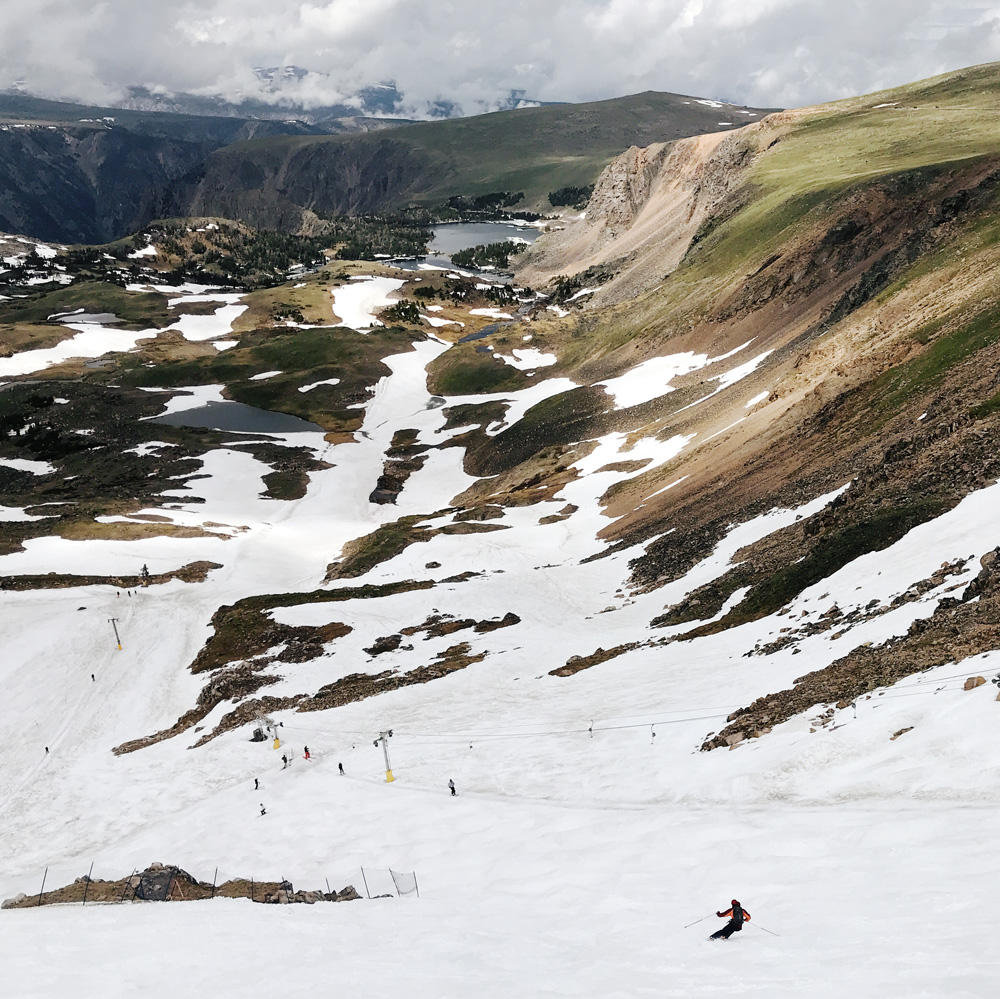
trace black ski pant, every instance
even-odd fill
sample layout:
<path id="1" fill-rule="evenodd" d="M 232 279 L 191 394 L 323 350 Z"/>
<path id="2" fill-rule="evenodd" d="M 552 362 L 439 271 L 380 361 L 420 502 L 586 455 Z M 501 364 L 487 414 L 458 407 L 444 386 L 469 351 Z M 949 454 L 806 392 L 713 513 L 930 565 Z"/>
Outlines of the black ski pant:
<path id="1" fill-rule="evenodd" d="M 742 930 L 741 923 L 731 919 L 722 929 L 711 935 L 710 939 L 728 939 L 733 933 Z"/>

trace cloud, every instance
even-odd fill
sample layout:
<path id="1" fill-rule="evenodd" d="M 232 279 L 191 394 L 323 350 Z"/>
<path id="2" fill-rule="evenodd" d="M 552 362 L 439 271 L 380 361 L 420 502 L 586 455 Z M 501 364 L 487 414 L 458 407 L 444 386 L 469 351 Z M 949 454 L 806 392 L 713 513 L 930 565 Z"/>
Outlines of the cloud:
<path id="1" fill-rule="evenodd" d="M 513 90 L 540 101 L 586 101 L 652 89 L 727 99 L 757 106 L 796 106 L 878 89 L 1000 57 L 1000 5 L 924 0 L 640 0 L 440 0 L 419 4 L 410 0 L 183 0 L 153 4 L 122 0 L 39 0 L 0 5 L 0 88 L 20 80 L 33 94 L 112 103 L 132 84 L 163 91 L 302 102 L 308 106 L 337 103 L 372 84 L 395 82 L 406 112 L 423 114 L 438 101 L 450 101 L 469 113 L 503 105 Z M 291 64 L 312 71 L 269 88 L 252 70 Z"/>

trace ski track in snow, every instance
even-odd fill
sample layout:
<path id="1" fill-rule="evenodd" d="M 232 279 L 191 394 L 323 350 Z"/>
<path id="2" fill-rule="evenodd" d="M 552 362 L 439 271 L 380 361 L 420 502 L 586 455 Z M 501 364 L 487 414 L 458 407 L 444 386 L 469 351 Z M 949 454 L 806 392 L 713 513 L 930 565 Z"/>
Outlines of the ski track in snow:
<path id="1" fill-rule="evenodd" d="M 732 528 L 713 553 L 680 578 L 644 595 L 621 590 L 638 547 L 580 564 L 605 547 L 600 496 L 623 474 L 598 470 L 613 461 L 649 459 L 637 475 L 681 455 L 692 438 L 646 439 L 627 450 L 626 434 L 609 434 L 574 465 L 580 474 L 549 503 L 504 510 L 500 532 L 436 536 L 333 588 L 406 579 L 435 579 L 437 586 L 384 598 L 279 608 L 274 620 L 293 625 L 346 621 L 355 629 L 315 661 L 266 667 L 282 680 L 260 692 L 274 697 L 311 691 L 349 673 L 420 667 L 460 640 L 488 657 L 451 676 L 324 712 L 276 714 L 295 763 L 284 772 L 270 743 L 250 744 L 246 727 L 192 751 L 193 731 L 133 754 L 114 758 L 111 746 L 170 725 L 193 705 L 207 680 L 186 670 L 210 633 L 212 612 L 245 596 L 316 588 L 344 543 L 402 516 L 438 512 L 471 483 L 458 448 L 431 451 L 391 507 L 367 501 L 397 429 L 414 429 L 421 443 L 441 443 L 459 434 L 430 403 L 423 370 L 448 345 L 428 340 L 384 361 L 392 373 L 377 384 L 355 442 L 328 445 L 321 434 L 290 434 L 333 467 L 312 474 L 305 498 L 289 502 L 261 497 L 267 466 L 234 447 L 211 450 L 157 512 L 186 527 L 214 523 L 209 537 L 109 541 L 38 538 L 0 560 L 0 573 L 166 571 L 200 558 L 223 563 L 201 584 L 170 583 L 120 595 L 107 586 L 2 593 L 0 669 L 8 743 L 0 760 L 0 894 L 37 890 L 47 864 L 49 888 L 67 884 L 94 864 L 94 877 L 117 878 L 154 860 L 178 864 L 199 877 L 293 878 L 299 888 L 356 883 L 360 866 L 418 872 L 422 897 L 272 909 L 234 900 L 162 906 L 60 906 L 2 913 L 5 980 L 11 995 L 71 996 L 99 981 L 102 996 L 175 996 L 179 974 L 198 975 L 199 993 L 246 996 L 275 967 L 283 996 L 311 996 L 330 973 L 356 997 L 555 995 L 832 997 L 991 995 L 999 949 L 987 912 L 1000 867 L 989 841 L 1000 801 L 995 688 L 960 691 L 963 677 L 1000 669 L 1000 652 L 921 674 L 836 715 L 836 728 L 811 733 L 803 715 L 730 752 L 696 752 L 732 711 L 867 642 L 880 642 L 932 612 L 942 589 L 857 626 L 839 642 L 822 633 L 766 658 L 742 655 L 791 620 L 775 616 L 693 642 L 640 648 L 566 679 L 547 675 L 573 655 L 690 629 L 647 627 L 665 606 L 726 571 L 740 548 L 821 509 L 850 483 L 795 510 L 775 510 Z M 859 558 L 790 602 L 789 615 L 887 601 L 949 560 L 993 549 L 1000 486 L 990 486 L 886 549 Z M 515 612 L 521 624 L 482 636 L 465 630 L 371 659 L 363 648 L 437 612 L 479 620 Z M 663 389 L 676 356 L 605 383 L 621 407 Z M 509 399 L 505 426 L 573 382 L 555 378 L 516 393 L 449 399 L 449 404 Z M 716 918 L 683 929 L 737 896 L 755 920 L 727 945 L 706 943 Z M 396 782 L 386 785 L 373 736 L 388 727 Z M 218 398 L 219 386 L 201 386 L 167 404 L 182 410 Z M 537 521 L 571 503 L 579 508 L 567 520 L 541 527 Z M 720 378 L 719 391 L 764 360 L 761 355 Z M 233 706 L 227 702 L 200 723 L 207 732 Z M 483 573 L 463 583 L 442 581 L 467 569 Z M 142 969 L 121 956 L 142 953 Z"/>

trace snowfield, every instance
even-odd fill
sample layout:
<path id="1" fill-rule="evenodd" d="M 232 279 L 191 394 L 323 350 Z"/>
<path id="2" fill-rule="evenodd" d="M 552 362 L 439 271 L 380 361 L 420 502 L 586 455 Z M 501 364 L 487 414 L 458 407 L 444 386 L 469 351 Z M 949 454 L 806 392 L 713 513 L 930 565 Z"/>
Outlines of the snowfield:
<path id="1" fill-rule="evenodd" d="M 391 305 L 393 301 L 392 295 L 404 285 L 404 280 L 385 277 L 355 275 L 349 284 L 333 289 L 333 312 L 340 320 L 339 325 L 358 330 L 366 330 L 381 324 L 374 315 L 375 311 Z"/>
<path id="2" fill-rule="evenodd" d="M 94 321 L 70 322 L 62 319 L 65 326 L 76 331 L 76 335 L 62 341 L 53 347 L 19 352 L 9 357 L 0 357 L 0 377 L 11 377 L 35 373 L 68 360 L 96 358 L 108 353 L 130 351 L 142 340 L 156 337 L 160 331 L 155 328 L 136 332 L 123 330 Z M 167 305 L 173 310 L 187 303 L 217 302 L 224 303 L 211 315 L 189 315 L 180 310 L 169 328 L 179 330 L 187 340 L 198 341 L 230 335 L 233 323 L 248 307 L 239 303 L 244 294 L 215 292 L 201 285 L 155 286 L 141 285 L 128 285 L 128 290 L 139 291 L 153 290 L 173 294 Z M 237 342 L 216 342 L 220 350 Z"/>
<path id="3" fill-rule="evenodd" d="M 920 674 L 843 710 L 823 729 L 801 715 L 731 750 L 697 751 L 731 711 L 829 663 L 864 641 L 881 642 L 931 613 L 946 589 L 973 579 L 978 557 L 995 547 L 1000 485 L 981 489 L 950 512 L 809 588 L 778 615 L 695 641 L 654 644 L 691 626 L 651 629 L 648 622 L 690 590 L 723 574 L 740 548 L 826 506 L 851 483 L 796 509 L 775 510 L 737 526 L 686 576 L 650 593 L 630 593 L 625 584 L 637 548 L 582 562 L 605 549 L 601 495 L 627 473 L 600 470 L 614 461 L 648 459 L 643 471 L 683 454 L 691 436 L 627 444 L 626 434 L 609 434 L 575 465 L 581 474 L 546 504 L 507 508 L 491 533 L 439 534 L 330 589 L 411 579 L 435 584 L 392 596 L 277 608 L 273 620 L 295 626 L 343 621 L 353 629 L 310 662 L 268 664 L 266 696 L 300 695 L 355 672 L 413 671 L 461 641 L 485 658 L 447 676 L 321 712 L 276 711 L 284 746 L 250 742 L 246 726 L 189 749 L 233 708 L 224 702 L 191 730 L 129 755 L 113 756 L 111 747 L 170 726 L 194 705 L 208 678 L 186 670 L 210 634 L 214 610 L 248 595 L 316 589 L 345 544 L 405 515 L 437 516 L 470 485 L 459 447 L 432 450 L 391 507 L 368 502 L 397 430 L 412 429 L 421 443 L 440 444 L 458 435 L 426 391 L 425 367 L 448 345 L 427 340 L 391 358 L 353 442 L 328 444 L 320 433 L 288 435 L 327 462 L 299 501 L 262 498 L 266 465 L 236 447 L 212 450 L 160 514 L 206 535 L 122 541 L 39 538 L 0 560 L 0 574 L 162 572 L 205 558 L 221 564 L 202 584 L 171 582 L 128 593 L 106 586 L 0 592 L 0 678 L 7 745 L 0 759 L 0 897 L 59 886 L 85 874 L 113 880 L 155 861 L 178 865 L 201 878 L 291 879 L 302 888 L 356 884 L 359 867 L 417 872 L 421 897 L 271 907 L 240 901 L 48 907 L 0 912 L 0 945 L 6 994 L 19 997 L 246 996 L 265 988 L 286 997 L 314 997 L 336 987 L 355 997 L 581 996 L 982 997 L 993 994 L 1000 951 L 992 914 L 1000 867 L 992 842 L 1000 801 L 997 687 L 961 690 L 965 677 L 1000 671 L 1000 652 Z M 834 640 L 826 631 L 769 656 L 744 656 L 801 613 L 887 602 L 947 561 L 974 556 L 963 574 Z M 668 392 L 670 378 L 722 359 L 680 355 L 651 361 L 604 385 L 621 408 Z M 521 623 L 491 632 L 409 637 L 397 651 L 372 657 L 372 642 L 440 613 L 479 621 L 516 613 Z M 334 311 L 353 327 L 395 288 L 374 278 L 335 289 Z M 448 401 L 510 400 L 504 425 L 573 382 L 555 378 L 515 393 Z M 752 922 L 729 942 L 706 941 L 734 896 L 752 913 Z M 638 647 L 567 678 L 549 674 L 569 659 L 637 640 Z M 202 386 L 168 404 L 192 407 L 218 397 L 219 386 Z M 394 782 L 387 784 L 375 736 L 389 728 Z M 761 355 L 717 378 L 721 391 L 761 363 Z M 571 505 L 576 509 L 555 523 L 538 523 Z M 117 650 L 109 619 L 115 617 L 124 648 Z"/>

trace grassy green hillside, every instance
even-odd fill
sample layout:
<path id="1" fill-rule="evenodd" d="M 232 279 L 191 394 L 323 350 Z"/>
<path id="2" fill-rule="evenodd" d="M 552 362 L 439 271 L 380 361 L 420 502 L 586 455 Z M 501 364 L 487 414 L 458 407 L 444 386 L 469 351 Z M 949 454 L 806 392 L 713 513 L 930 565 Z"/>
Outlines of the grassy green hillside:
<path id="1" fill-rule="evenodd" d="M 1000 290 L 996 282 L 1000 253 L 1000 66 L 987 64 L 878 94 L 777 114 L 687 165 L 705 183 L 728 191 L 709 213 L 678 267 L 645 292 L 534 327 L 533 343 L 559 356 L 548 372 L 568 375 L 584 386 L 627 372 L 642 360 L 689 351 L 715 356 L 745 346 L 740 359 L 760 358 L 755 374 L 730 393 L 712 391 L 709 381 L 674 379 L 675 392 L 623 412 L 598 399 L 567 435 L 564 421 L 573 414 L 572 393 L 554 397 L 488 441 L 489 471 L 502 476 L 477 486 L 477 501 L 500 504 L 539 478 L 542 457 L 565 440 L 592 440 L 614 430 L 639 438 L 692 438 L 681 457 L 608 489 L 608 538 L 636 551 L 633 582 L 641 587 L 659 587 L 706 556 L 733 523 L 852 482 L 847 500 L 767 544 L 745 551 L 727 576 L 666 611 L 658 624 L 699 623 L 711 632 L 773 613 L 801 590 L 866 551 L 880 550 L 1000 475 Z M 640 251 L 658 260 L 663 250 L 652 238 Z M 723 615 L 722 607 L 742 587 L 749 591 Z"/>
<path id="2" fill-rule="evenodd" d="M 918 195 L 931 176 L 1000 151 L 1000 65 L 986 64 L 906 86 L 787 114 L 791 128 L 756 163 L 745 181 L 755 196 L 731 220 L 718 227 L 693 256 L 718 275 L 725 272 L 739 258 L 764 258 L 798 223 L 814 221 L 850 191 L 860 191 L 882 178 L 898 177 L 899 193 Z"/>
<path id="3" fill-rule="evenodd" d="M 285 136 L 234 144 L 211 157 L 197 185 L 183 194 L 189 201 L 176 207 L 182 213 L 233 215 L 235 209 L 258 224 L 267 224 L 263 216 L 284 217 L 292 206 L 336 213 L 362 212 L 409 204 L 438 204 L 455 194 L 481 194 L 501 190 L 523 191 L 528 204 L 543 204 L 550 190 L 592 183 L 605 165 L 625 148 L 720 130 L 728 120 L 736 126 L 759 119 L 767 110 L 708 106 L 691 97 L 651 92 L 592 104 L 539 107 L 445 121 L 420 123 L 387 132 L 345 136 Z"/>

